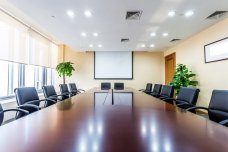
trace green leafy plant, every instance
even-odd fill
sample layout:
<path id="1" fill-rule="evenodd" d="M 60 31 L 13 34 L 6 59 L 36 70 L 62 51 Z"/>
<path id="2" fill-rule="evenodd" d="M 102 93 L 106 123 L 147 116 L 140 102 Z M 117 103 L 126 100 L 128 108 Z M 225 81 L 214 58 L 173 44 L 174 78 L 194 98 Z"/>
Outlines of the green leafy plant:
<path id="1" fill-rule="evenodd" d="M 177 64 L 176 70 L 174 74 L 172 82 L 171 81 L 170 85 L 174 86 L 175 92 L 176 90 L 176 95 L 180 94 L 179 93 L 180 87 L 196 86 L 198 85 L 198 81 L 195 80 L 195 78 L 196 74 L 195 74 L 191 71 L 189 71 L 186 65 L 182 64 Z"/>
<path id="2" fill-rule="evenodd" d="M 73 63 L 71 62 L 61 62 L 63 63 L 59 63 L 56 68 L 57 71 L 60 77 L 63 77 L 63 82 L 65 85 L 65 77 L 68 76 L 68 77 L 72 76 L 72 72 L 75 71 L 74 66 L 73 68 Z"/>

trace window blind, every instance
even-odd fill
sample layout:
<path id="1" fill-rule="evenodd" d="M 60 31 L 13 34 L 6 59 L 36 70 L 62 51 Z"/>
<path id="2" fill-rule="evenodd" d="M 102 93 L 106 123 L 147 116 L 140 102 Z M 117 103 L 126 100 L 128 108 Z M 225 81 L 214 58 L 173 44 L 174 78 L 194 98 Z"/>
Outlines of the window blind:
<path id="1" fill-rule="evenodd" d="M 0 59 L 3 60 L 27 64 L 28 62 L 28 28 L 11 17 L 0 11 L 0 43 L 1 41 L 0 48 Z"/>

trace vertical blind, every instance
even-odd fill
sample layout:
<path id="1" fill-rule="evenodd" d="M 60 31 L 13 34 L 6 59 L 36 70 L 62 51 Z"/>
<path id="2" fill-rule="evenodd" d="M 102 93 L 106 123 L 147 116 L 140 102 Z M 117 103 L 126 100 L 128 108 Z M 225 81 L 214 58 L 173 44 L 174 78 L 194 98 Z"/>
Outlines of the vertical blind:
<path id="1" fill-rule="evenodd" d="M 58 46 L 46 38 L 40 35 L 40 34 L 24 25 L 4 12 L 0 11 L 0 60 L 4 60 L 14 62 L 34 65 L 55 68 L 57 64 L 58 52 Z"/>

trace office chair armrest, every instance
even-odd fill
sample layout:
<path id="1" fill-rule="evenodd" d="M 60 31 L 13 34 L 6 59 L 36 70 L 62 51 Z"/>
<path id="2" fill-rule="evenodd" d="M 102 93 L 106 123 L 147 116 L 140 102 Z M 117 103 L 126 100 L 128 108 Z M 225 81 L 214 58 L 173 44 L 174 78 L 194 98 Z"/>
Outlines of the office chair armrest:
<path id="1" fill-rule="evenodd" d="M 172 101 L 170 100 L 174 101 L 177 99 L 172 98 L 165 98 L 162 100 L 167 101 Z"/>
<path id="2" fill-rule="evenodd" d="M 85 92 L 85 90 L 83 89 L 76 89 L 80 92 L 81 91 Z"/>
<path id="3" fill-rule="evenodd" d="M 27 115 L 28 113 L 29 115 L 29 111 L 21 109 L 7 109 L 2 111 L 3 112 L 8 112 L 12 111 L 21 112 Z"/>
<path id="4" fill-rule="evenodd" d="M 49 101 L 53 102 L 54 103 L 58 102 L 50 98 L 44 98 L 46 99 L 41 99 L 48 102 Z"/>
<path id="5" fill-rule="evenodd" d="M 224 120 L 220 122 L 218 123 L 222 125 L 227 125 L 228 123 L 228 119 L 227 119 L 225 120 Z"/>
<path id="6" fill-rule="evenodd" d="M 159 99 L 163 100 L 167 99 L 171 99 L 168 97 L 160 96 Z"/>
<path id="7" fill-rule="evenodd" d="M 18 106 L 18 108 L 29 108 L 27 107 L 32 108 L 33 108 L 37 110 L 37 111 L 41 109 L 39 106 L 31 104 L 26 104 L 28 103 Z"/>
<path id="8" fill-rule="evenodd" d="M 54 100 L 61 101 L 61 99 L 57 97 L 61 96 L 62 98 L 62 95 L 53 95 L 55 96 L 51 96 L 47 98 Z"/>
<path id="9" fill-rule="evenodd" d="M 191 108 L 187 108 L 186 111 L 196 110 L 200 109 L 207 110 L 208 112 L 209 109 L 205 107 L 189 107 Z"/>
<path id="10" fill-rule="evenodd" d="M 179 103 L 181 104 L 176 104 L 176 106 L 188 105 L 192 105 L 188 103 Z"/>
<path id="11" fill-rule="evenodd" d="M 141 90 L 137 90 L 140 91 L 145 91 L 145 89 L 139 89 Z"/>

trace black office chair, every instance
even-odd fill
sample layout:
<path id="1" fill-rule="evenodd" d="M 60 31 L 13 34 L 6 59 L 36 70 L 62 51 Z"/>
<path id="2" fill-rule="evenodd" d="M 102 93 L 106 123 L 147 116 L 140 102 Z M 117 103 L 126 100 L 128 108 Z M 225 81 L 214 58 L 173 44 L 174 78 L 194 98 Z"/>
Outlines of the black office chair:
<path id="1" fill-rule="evenodd" d="M 45 98 L 49 98 L 56 101 L 61 101 L 63 96 L 64 95 L 59 94 L 61 95 L 57 95 L 57 94 L 53 85 L 46 85 L 48 86 L 44 86 L 42 87 Z"/>
<path id="2" fill-rule="evenodd" d="M 181 87 L 179 91 L 179 93 L 176 99 L 170 98 L 165 99 L 163 100 L 172 104 L 175 102 L 177 106 L 183 109 L 188 109 L 186 108 L 194 107 L 196 104 L 200 90 L 196 88 L 185 87 Z"/>
<path id="3" fill-rule="evenodd" d="M 215 122 L 219 123 L 223 125 L 228 126 L 228 94 L 228 90 L 213 90 L 210 102 L 208 108 L 204 107 L 192 107 L 185 110 L 193 112 L 195 110 L 200 109 L 207 110 L 208 112 L 209 119 Z"/>
<path id="4" fill-rule="evenodd" d="M 102 82 L 101 85 L 101 90 L 107 90 L 111 89 L 111 83 L 107 82 Z"/>
<path id="5" fill-rule="evenodd" d="M 40 100 L 37 92 L 35 88 L 36 87 L 26 87 L 22 88 L 16 88 L 14 91 L 16 95 L 16 99 L 18 106 L 22 109 L 29 111 L 29 113 L 36 112 L 34 111 L 40 110 L 40 108 L 39 106 L 41 101 L 45 101 L 45 107 L 50 105 L 50 101 L 52 103 L 56 103 L 54 100 L 50 99 L 44 99 Z M 24 115 L 20 115 L 20 117 L 22 116 Z"/>
<path id="6" fill-rule="evenodd" d="M 60 84 L 59 87 L 60 87 L 60 91 L 63 96 L 62 95 L 62 100 L 68 99 L 70 97 L 74 95 L 70 92 L 69 92 L 67 84 Z"/>
<path id="7" fill-rule="evenodd" d="M 79 93 L 85 92 L 85 90 L 81 89 L 77 89 L 77 87 L 75 83 L 69 83 L 70 93 L 71 91 L 72 96 L 73 96 Z"/>
<path id="8" fill-rule="evenodd" d="M 149 94 L 155 97 L 159 97 L 160 95 L 162 85 L 160 84 L 155 84 L 153 89 L 151 93 Z"/>
<path id="9" fill-rule="evenodd" d="M 138 90 L 148 94 L 149 93 L 151 93 L 152 85 L 152 83 L 147 83 L 146 88 L 147 89 L 142 89 Z"/>
<path id="10" fill-rule="evenodd" d="M 170 85 L 163 85 L 162 88 L 160 95 L 160 96 L 157 97 L 160 98 L 162 100 L 164 100 L 168 98 L 172 98 L 174 94 L 174 87 Z"/>
<path id="11" fill-rule="evenodd" d="M 30 113 L 29 112 L 25 110 L 17 108 L 18 109 L 9 109 L 3 110 L 1 103 L 0 105 L 0 127 L 3 123 L 4 117 L 4 113 L 7 112 L 9 112 L 14 111 L 18 113 L 22 113 L 22 115 L 26 115 Z M 16 116 L 19 114 L 16 114 L 15 119 L 18 119 L 20 117 Z"/>
<path id="12" fill-rule="evenodd" d="M 114 83 L 114 89 L 117 90 L 124 90 L 124 83 Z"/>

